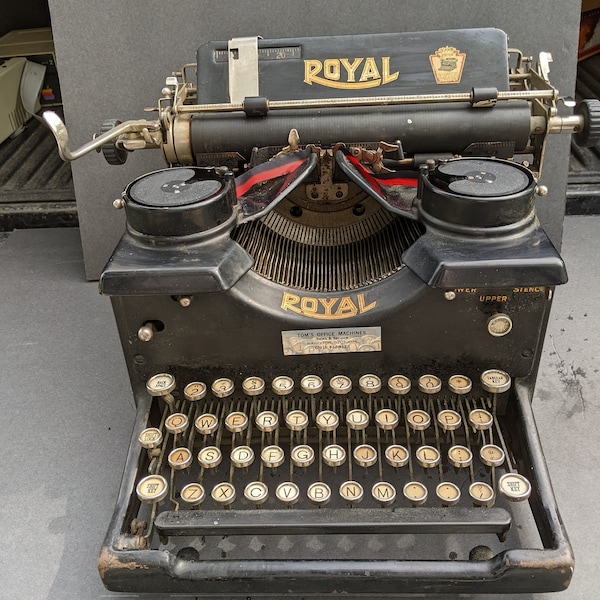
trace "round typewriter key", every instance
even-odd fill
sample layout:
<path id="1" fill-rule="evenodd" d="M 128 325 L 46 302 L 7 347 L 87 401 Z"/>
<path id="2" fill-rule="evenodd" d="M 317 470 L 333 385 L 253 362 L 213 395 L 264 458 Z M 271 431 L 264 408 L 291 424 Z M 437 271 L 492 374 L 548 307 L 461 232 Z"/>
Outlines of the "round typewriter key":
<path id="1" fill-rule="evenodd" d="M 272 389 L 275 394 L 280 395 L 288 395 L 293 391 L 294 387 L 294 382 L 292 378 L 287 376 L 279 376 L 272 380 Z"/>
<path id="2" fill-rule="evenodd" d="M 160 396 L 164 396 L 171 393 L 174 389 L 176 384 L 175 379 L 172 375 L 165 373 L 157 374 L 149 378 L 146 384 L 146 388 L 149 394 L 156 397 Z"/>
<path id="3" fill-rule="evenodd" d="M 346 453 L 345 449 L 341 446 L 336 444 L 332 444 L 325 447 L 322 452 L 323 461 L 330 467 L 336 467 L 340 466 L 345 463 L 346 457 Z"/>
<path id="4" fill-rule="evenodd" d="M 517 473 L 506 473 L 498 480 L 498 486 L 501 493 L 510 501 L 523 501 L 529 498 L 532 490 L 531 484 L 527 478 Z"/>
<path id="5" fill-rule="evenodd" d="M 364 496 L 364 492 L 363 488 L 359 482 L 353 481 L 346 481 L 340 485 L 339 492 L 340 495 L 345 502 L 349 504 L 354 504 L 358 503 L 362 500 Z"/>
<path id="6" fill-rule="evenodd" d="M 268 487 L 263 482 L 255 481 L 247 484 L 244 490 L 244 497 L 250 502 L 258 506 L 264 503 L 268 498 Z"/>
<path id="7" fill-rule="evenodd" d="M 480 452 L 480 458 L 483 463 L 488 466 L 493 467 L 501 466 L 505 460 L 505 454 L 502 448 L 496 445 L 492 444 L 488 444 L 481 447 Z"/>
<path id="8" fill-rule="evenodd" d="M 220 448 L 213 446 L 207 446 L 199 451 L 197 457 L 199 462 L 202 467 L 209 469 L 217 467 L 221 463 L 222 459 L 222 454 Z"/>
<path id="9" fill-rule="evenodd" d="M 234 467 L 240 468 L 244 468 L 249 466 L 253 463 L 254 459 L 254 453 L 253 449 L 248 446 L 239 446 L 232 449 L 230 455 L 231 462 Z"/>
<path id="10" fill-rule="evenodd" d="M 233 433 L 238 433 L 244 431 L 248 427 L 249 421 L 248 416 L 244 413 L 235 411 L 228 414 L 224 419 L 225 425 L 228 430 Z"/>
<path id="11" fill-rule="evenodd" d="M 236 497 L 236 492 L 235 488 L 231 483 L 227 482 L 223 482 L 215 485 L 211 492 L 211 496 L 216 503 L 223 506 L 227 506 L 231 505 L 234 501 Z"/>
<path id="12" fill-rule="evenodd" d="M 448 409 L 440 411 L 437 415 L 437 422 L 444 430 L 449 431 L 455 430 L 459 428 L 462 424 L 462 420 L 461 416 L 458 412 Z"/>
<path id="13" fill-rule="evenodd" d="M 233 392 L 235 388 L 234 383 L 231 379 L 227 378 L 219 378 L 213 382 L 211 386 L 211 390 L 214 396 L 218 398 L 224 398 L 230 396 Z"/>
<path id="14" fill-rule="evenodd" d="M 489 484 L 482 482 L 474 482 L 469 487 L 469 494 L 474 504 L 480 506 L 491 507 L 495 501 L 495 493 L 493 489 Z"/>
<path id="15" fill-rule="evenodd" d="M 381 379 L 377 375 L 371 374 L 367 374 L 359 377 L 359 389 L 363 392 L 368 394 L 372 394 L 380 391 L 382 386 Z"/>
<path id="16" fill-rule="evenodd" d="M 322 482 L 315 482 L 310 485 L 307 490 L 307 495 L 310 502 L 318 506 L 324 506 L 330 501 L 331 497 L 331 489 L 326 483 Z"/>
<path id="17" fill-rule="evenodd" d="M 355 461 L 359 466 L 364 467 L 368 467 L 372 466 L 377 463 L 377 459 L 378 457 L 376 449 L 372 446 L 367 444 L 363 444 L 355 447 L 353 451 L 353 456 Z"/>
<path id="18" fill-rule="evenodd" d="M 389 378 L 388 383 L 388 389 L 394 394 L 399 395 L 403 395 L 409 392 L 411 388 L 411 382 L 406 376 L 402 375 L 394 375 Z"/>
<path id="19" fill-rule="evenodd" d="M 393 485 L 387 482 L 378 482 L 373 485 L 371 491 L 372 497 L 379 503 L 383 506 L 387 506 L 392 504 L 396 499 L 397 494 L 395 489 Z"/>
<path id="20" fill-rule="evenodd" d="M 192 462 L 193 458 L 192 453 L 187 447 L 178 447 L 180 448 L 175 448 L 169 453 L 168 458 L 168 462 L 170 466 L 174 469 L 178 470 L 182 470 L 190 466 Z"/>
<path id="21" fill-rule="evenodd" d="M 323 381 L 319 376 L 315 375 L 308 375 L 303 377 L 300 384 L 302 392 L 309 394 L 315 394 L 321 392 L 323 388 Z"/>
<path id="22" fill-rule="evenodd" d="M 176 434 L 184 432 L 188 428 L 189 422 L 187 415 L 180 413 L 173 413 L 166 418 L 165 423 L 165 428 L 169 433 Z"/>
<path id="23" fill-rule="evenodd" d="M 155 503 L 160 501 L 166 497 L 168 492 L 168 484 L 166 479 L 159 475 L 148 475 L 139 481 L 136 487 L 136 494 L 141 501 L 145 503 Z"/>
<path id="24" fill-rule="evenodd" d="M 360 409 L 354 409 L 349 411 L 346 415 L 346 422 L 349 427 L 354 430 L 363 430 L 368 426 L 369 422 L 369 415 L 364 411 Z"/>
<path id="25" fill-rule="evenodd" d="M 493 418 L 492 414 L 487 411 L 483 409 L 475 409 L 470 412 L 468 418 L 470 423 L 474 429 L 479 430 L 486 430 L 491 428 L 493 424 Z"/>
<path id="26" fill-rule="evenodd" d="M 406 417 L 408 424 L 413 430 L 417 431 L 421 431 L 426 429 L 430 426 L 431 422 L 431 418 L 429 414 L 421 409 L 416 409 L 409 412 Z"/>
<path id="27" fill-rule="evenodd" d="M 157 447 L 162 443 L 163 436 L 161 431 L 157 428 L 152 427 L 143 430 L 139 435 L 138 439 L 142 447 L 149 449 Z"/>
<path id="28" fill-rule="evenodd" d="M 277 414 L 271 411 L 263 411 L 256 416 L 255 422 L 258 429 L 264 432 L 271 432 L 277 429 L 279 420 Z"/>
<path id="29" fill-rule="evenodd" d="M 429 374 L 421 376 L 418 380 L 418 387 L 421 392 L 428 394 L 434 394 L 439 392 L 442 387 L 442 383 L 440 379 L 436 376 Z"/>
<path id="30" fill-rule="evenodd" d="M 273 468 L 279 467 L 284 461 L 285 457 L 284 450 L 280 447 L 276 445 L 271 445 L 263 448 L 261 452 L 261 459 L 263 463 L 266 467 Z"/>
<path id="31" fill-rule="evenodd" d="M 351 391 L 352 387 L 352 383 L 349 377 L 342 375 L 337 375 L 332 377 L 330 381 L 330 387 L 333 393 L 340 395 L 344 395 Z"/>
<path id="32" fill-rule="evenodd" d="M 450 390 L 455 393 L 461 395 L 466 394 L 472 390 L 472 382 L 470 378 L 466 376 L 462 375 L 454 375 L 449 378 L 448 385 Z"/>
<path id="33" fill-rule="evenodd" d="M 203 399 L 206 395 L 207 389 L 206 385 L 202 382 L 193 382 L 186 385 L 184 389 L 184 396 L 188 401 L 193 402 Z"/>
<path id="34" fill-rule="evenodd" d="M 490 369 L 482 373 L 480 378 L 483 389 L 491 393 L 502 393 L 509 390 L 511 385 L 511 378 L 509 374 L 498 369 Z"/>
<path id="35" fill-rule="evenodd" d="M 313 448 L 307 445 L 299 445 L 294 447 L 291 451 L 291 459 L 294 465 L 303 468 L 310 466 L 314 462 L 315 454 Z"/>
<path id="36" fill-rule="evenodd" d="M 414 506 L 418 506 L 423 504 L 427 501 L 428 492 L 427 488 L 420 482 L 413 481 L 407 483 L 403 488 L 403 494 L 406 499 Z"/>
<path id="37" fill-rule="evenodd" d="M 425 445 L 418 448 L 415 453 L 417 462 L 424 468 L 431 468 L 436 466 L 440 463 L 441 455 L 438 449 L 432 446 Z"/>
<path id="38" fill-rule="evenodd" d="M 391 466 L 396 468 L 400 468 L 404 466 L 408 463 L 409 458 L 409 454 L 407 450 L 404 446 L 398 445 L 391 445 L 386 448 L 385 453 L 385 458 L 387 463 Z"/>
<path id="39" fill-rule="evenodd" d="M 451 482 L 441 482 L 436 488 L 436 495 L 440 500 L 443 506 L 452 506 L 457 505 L 460 500 L 461 495 L 460 490 L 457 485 Z"/>
<path id="40" fill-rule="evenodd" d="M 293 410 L 285 415 L 285 421 L 288 428 L 293 431 L 301 431 L 305 429 L 308 425 L 309 421 L 308 415 L 304 411 L 300 410 Z"/>
<path id="41" fill-rule="evenodd" d="M 472 465 L 473 455 L 470 449 L 464 446 L 460 445 L 456 445 L 451 447 L 448 451 L 448 459 L 451 465 L 457 468 L 464 468 Z"/>
<path id="42" fill-rule="evenodd" d="M 191 506 L 196 506 L 202 503 L 206 497 L 204 488 L 201 484 L 193 482 L 186 485 L 181 491 L 180 495 L 182 500 Z"/>
<path id="43" fill-rule="evenodd" d="M 511 317 L 509 315 L 502 313 L 496 313 L 489 318 L 487 322 L 487 329 L 489 334 L 495 337 L 501 337 L 507 335 L 512 330 L 513 324 Z"/>
<path id="44" fill-rule="evenodd" d="M 206 413 L 196 418 L 194 425 L 199 434 L 205 435 L 209 435 L 215 432 L 218 428 L 219 423 L 217 418 L 214 414 Z"/>
<path id="45" fill-rule="evenodd" d="M 318 413 L 315 420 L 318 428 L 323 431 L 333 431 L 338 427 L 339 423 L 339 418 L 338 414 L 329 410 L 325 410 Z"/>
<path id="46" fill-rule="evenodd" d="M 383 430 L 390 430 L 394 429 L 398 426 L 399 422 L 399 418 L 398 413 L 390 409 L 381 409 L 376 413 L 375 418 L 378 427 Z"/>
<path id="47" fill-rule="evenodd" d="M 242 384 L 242 388 L 244 393 L 249 396 L 255 396 L 259 395 L 264 392 L 265 388 L 265 383 L 263 379 L 259 377 L 253 376 L 245 379 Z"/>
<path id="48" fill-rule="evenodd" d="M 300 495 L 300 491 L 298 487 L 295 483 L 291 482 L 283 482 L 277 486 L 275 493 L 277 499 L 284 503 L 287 507 L 294 505 L 299 499 Z"/>

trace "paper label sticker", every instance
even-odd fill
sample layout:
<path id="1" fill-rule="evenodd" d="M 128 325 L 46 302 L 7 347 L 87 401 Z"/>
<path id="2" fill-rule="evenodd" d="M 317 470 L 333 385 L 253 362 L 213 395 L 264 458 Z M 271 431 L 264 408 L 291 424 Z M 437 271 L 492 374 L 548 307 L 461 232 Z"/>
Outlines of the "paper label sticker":
<path id="1" fill-rule="evenodd" d="M 372 352 L 381 351 L 381 327 L 358 327 L 354 328 L 336 328 L 282 331 L 282 342 L 284 355 L 328 354 L 358 352 Z"/>

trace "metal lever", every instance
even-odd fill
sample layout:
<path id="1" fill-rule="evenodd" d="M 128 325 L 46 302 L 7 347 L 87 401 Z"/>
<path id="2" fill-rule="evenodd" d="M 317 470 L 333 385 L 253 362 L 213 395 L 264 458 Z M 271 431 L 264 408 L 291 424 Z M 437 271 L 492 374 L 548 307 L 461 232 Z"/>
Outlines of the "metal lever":
<path id="1" fill-rule="evenodd" d="M 96 137 L 76 150 L 72 151 L 69 148 L 69 138 L 66 126 L 59 116 L 54 111 L 45 111 L 42 115 L 45 122 L 53 134 L 56 140 L 60 157 L 65 161 L 73 161 L 99 148 L 108 142 L 124 134 L 142 132 L 143 130 L 154 131 L 160 131 L 160 121 L 135 120 L 126 121 L 114 127 L 110 130 Z"/>

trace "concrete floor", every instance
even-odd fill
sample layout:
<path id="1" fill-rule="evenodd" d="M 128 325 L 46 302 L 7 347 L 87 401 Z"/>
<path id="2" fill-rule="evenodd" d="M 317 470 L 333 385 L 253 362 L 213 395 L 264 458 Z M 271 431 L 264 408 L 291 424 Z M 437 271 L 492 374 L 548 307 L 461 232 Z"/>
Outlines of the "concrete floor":
<path id="1" fill-rule="evenodd" d="M 113 510 L 134 416 L 130 389 L 109 302 L 97 294 L 97 284 L 85 281 L 78 231 L 74 229 L 18 230 L 0 240 L 0 368 L 2 424 L 0 477 L 3 487 L 0 508 L 0 598 L 14 600 L 83 600 L 101 598 L 139 598 L 143 596 L 114 594 L 104 590 L 96 570 L 96 557 Z M 567 217 L 563 255 L 569 268 L 570 283 L 557 291 L 544 352 L 534 407 L 559 506 L 576 553 L 576 572 L 570 588 L 559 595 L 537 594 L 526 598 L 572 600 L 596 599 L 600 558 L 599 530 L 596 510 L 600 488 L 600 470 L 594 457 L 600 450 L 598 431 L 600 420 L 600 368 L 597 357 L 600 322 L 597 299 L 600 295 L 600 217 Z"/>

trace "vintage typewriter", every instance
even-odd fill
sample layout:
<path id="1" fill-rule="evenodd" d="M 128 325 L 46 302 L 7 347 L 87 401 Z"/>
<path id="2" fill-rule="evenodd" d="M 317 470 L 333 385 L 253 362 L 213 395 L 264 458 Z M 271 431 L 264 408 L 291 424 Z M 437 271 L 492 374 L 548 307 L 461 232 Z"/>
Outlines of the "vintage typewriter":
<path id="1" fill-rule="evenodd" d="M 161 148 L 170 167 L 135 179 L 114 206 L 125 209 L 128 227 L 101 277 L 100 292 L 111 297 L 137 406 L 137 416 L 116 509 L 98 563 L 105 586 L 116 591 L 178 592 L 210 597 L 394 597 L 402 593 L 561 591 L 569 584 L 575 563 L 555 501 L 530 405 L 554 287 L 567 279 L 564 264 L 535 217 L 535 198 L 548 192 L 538 181 L 548 133 L 575 133 L 579 144 L 594 144 L 598 137 L 599 103 L 584 100 L 570 116 L 559 116 L 559 96 L 548 80 L 549 55 L 541 53 L 538 63 L 507 46 L 507 36 L 498 29 L 471 30 L 274 40 L 243 38 L 201 46 L 196 62 L 167 78 L 155 120 L 108 122 L 92 142 L 71 152 L 65 127 L 52 113 L 44 114 L 67 161 L 96 148 L 114 165 L 138 148 Z"/>

